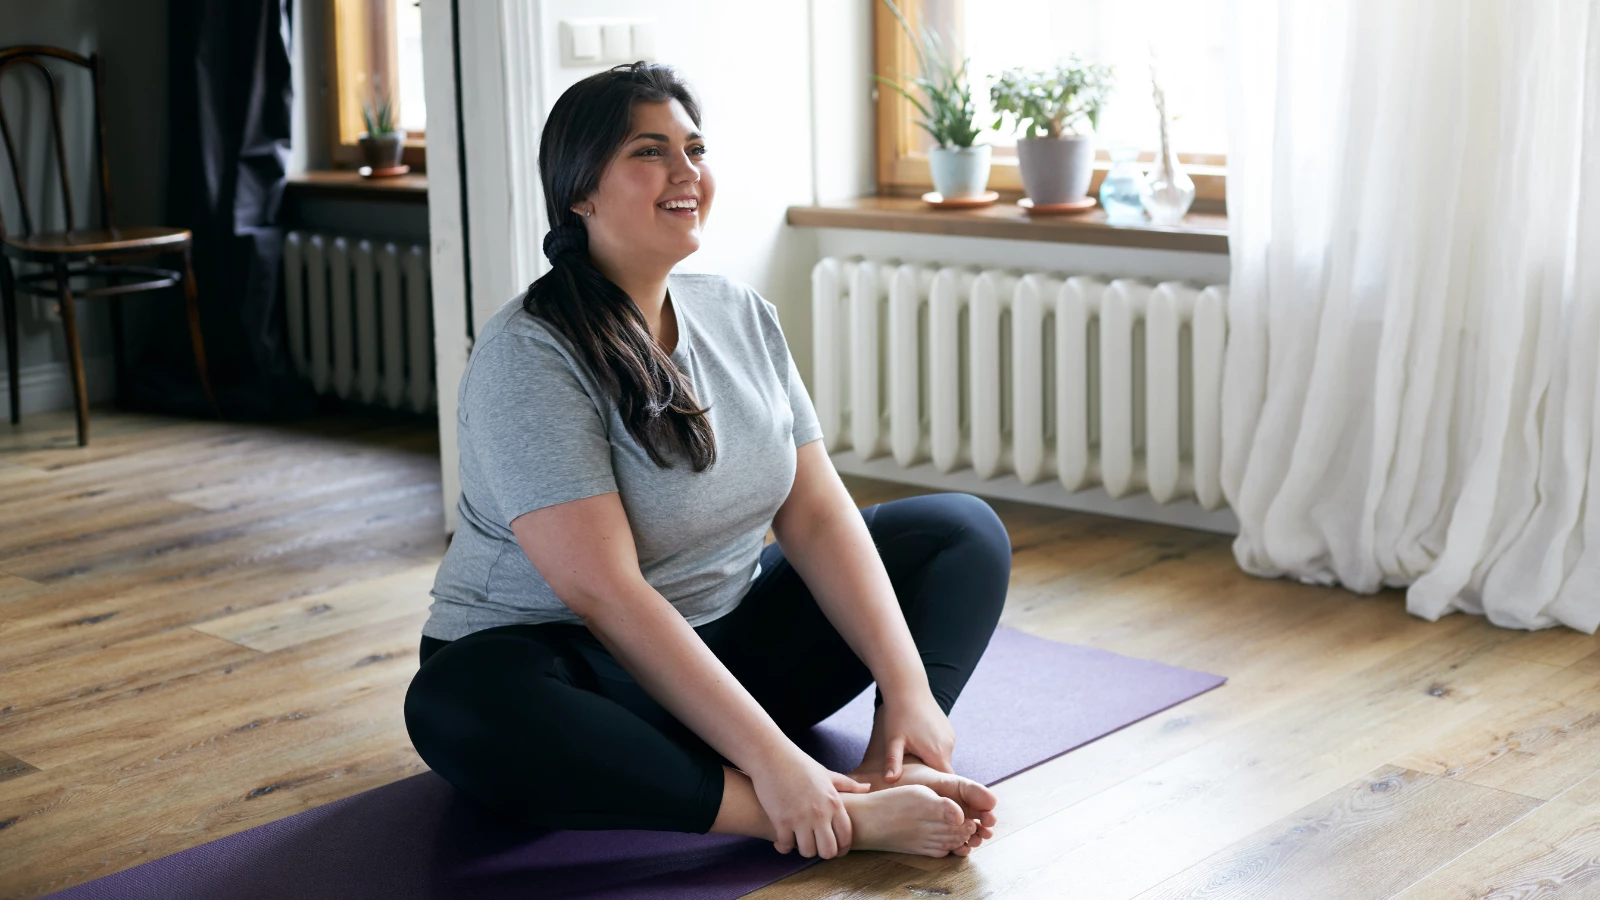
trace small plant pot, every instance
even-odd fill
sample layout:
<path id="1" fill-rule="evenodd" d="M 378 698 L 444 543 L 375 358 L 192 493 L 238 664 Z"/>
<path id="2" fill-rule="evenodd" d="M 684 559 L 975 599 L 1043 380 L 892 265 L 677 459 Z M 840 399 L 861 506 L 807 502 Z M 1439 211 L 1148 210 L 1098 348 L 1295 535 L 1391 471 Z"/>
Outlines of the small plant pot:
<path id="1" fill-rule="evenodd" d="M 981 196 L 986 191 L 991 165 L 991 147 L 985 144 L 968 147 L 933 147 L 928 151 L 931 177 L 935 191 L 948 200 Z"/>
<path id="2" fill-rule="evenodd" d="M 401 163 L 406 133 L 403 129 L 374 136 L 364 132 L 358 139 L 366 164 L 374 171 L 397 168 Z"/>
<path id="3" fill-rule="evenodd" d="M 1020 172 L 1027 195 L 1036 206 L 1077 202 L 1086 198 L 1093 170 L 1093 141 L 1091 136 L 1067 135 L 1054 138 L 1021 138 L 1017 143 Z"/>

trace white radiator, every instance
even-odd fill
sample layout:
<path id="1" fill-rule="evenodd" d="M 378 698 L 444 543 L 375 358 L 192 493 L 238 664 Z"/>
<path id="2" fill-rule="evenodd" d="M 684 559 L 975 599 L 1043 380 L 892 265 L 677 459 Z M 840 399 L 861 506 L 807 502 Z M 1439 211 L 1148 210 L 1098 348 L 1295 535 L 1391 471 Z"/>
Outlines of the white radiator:
<path id="1" fill-rule="evenodd" d="M 291 354 L 298 370 L 309 379 L 316 391 L 363 403 L 423 413 L 435 408 L 432 313 L 426 252 L 423 246 L 293 231 L 287 234 L 284 254 L 286 310 Z"/>
<path id="2" fill-rule="evenodd" d="M 1226 287 L 1001 270 L 828 257 L 812 269 L 814 363 L 812 393 L 830 453 L 852 452 L 855 463 L 886 457 L 901 470 L 929 475 L 902 479 L 956 487 L 937 477 L 968 469 L 983 484 L 1009 474 L 1026 490 L 999 493 L 1050 503 L 1049 487 L 1057 498 L 1101 486 L 1111 500 L 1144 493 L 1158 505 L 1190 498 L 1208 512 L 1224 506 L 1220 483 L 1220 389 L 1226 329 Z M 1202 514 L 1188 523 L 1229 531 L 1227 521 Z M 883 462 L 855 474 L 884 474 Z"/>

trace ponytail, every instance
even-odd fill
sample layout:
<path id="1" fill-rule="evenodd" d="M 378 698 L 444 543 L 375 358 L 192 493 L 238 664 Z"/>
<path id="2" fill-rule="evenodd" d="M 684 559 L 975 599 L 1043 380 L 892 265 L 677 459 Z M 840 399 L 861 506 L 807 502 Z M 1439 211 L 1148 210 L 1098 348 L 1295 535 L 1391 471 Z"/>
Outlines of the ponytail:
<path id="1" fill-rule="evenodd" d="M 631 297 L 593 265 L 589 255 L 587 231 L 568 208 L 564 213 L 574 221 L 555 224 L 544 240 L 544 251 L 553 268 L 531 284 L 522 304 L 526 312 L 547 322 L 569 339 L 601 386 L 614 397 L 627 430 L 660 468 L 673 468 L 668 452 L 689 458 L 694 471 L 701 472 L 716 460 L 715 438 L 704 408 L 698 406 L 688 379 L 650 334 L 646 320 Z"/>

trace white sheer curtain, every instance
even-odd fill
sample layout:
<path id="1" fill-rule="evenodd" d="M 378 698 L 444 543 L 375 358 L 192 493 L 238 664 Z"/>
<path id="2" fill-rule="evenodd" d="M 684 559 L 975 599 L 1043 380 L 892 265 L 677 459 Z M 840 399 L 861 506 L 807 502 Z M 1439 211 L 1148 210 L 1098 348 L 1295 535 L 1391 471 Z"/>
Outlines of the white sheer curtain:
<path id="1" fill-rule="evenodd" d="M 1592 634 L 1600 623 L 1600 39 L 1600 5 L 1591 0 L 1230 0 L 1228 198 L 1232 260 L 1229 345 L 1224 382 L 1224 490 L 1241 523 L 1234 554 L 1245 571 L 1367 591 L 1407 585 L 1407 609 L 1430 620 L 1454 610 L 1485 614 L 1497 625 L 1530 629 L 1562 624 Z"/>

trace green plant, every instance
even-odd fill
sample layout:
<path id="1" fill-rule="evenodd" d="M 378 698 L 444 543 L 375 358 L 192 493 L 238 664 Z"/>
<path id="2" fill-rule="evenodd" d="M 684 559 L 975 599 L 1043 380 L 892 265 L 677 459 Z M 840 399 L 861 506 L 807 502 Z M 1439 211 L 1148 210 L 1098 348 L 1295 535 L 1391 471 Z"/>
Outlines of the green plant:
<path id="1" fill-rule="evenodd" d="M 362 101 L 362 113 L 368 136 L 375 137 L 392 133 L 396 131 L 391 100 L 386 91 L 374 87 L 367 98 Z"/>
<path id="2" fill-rule="evenodd" d="M 1108 65 L 1088 63 L 1071 53 L 1052 69 L 1009 68 L 998 76 L 990 91 L 992 106 L 1000 115 L 992 127 L 999 130 L 1005 112 L 1013 113 L 1024 137 L 1060 137 L 1068 129 L 1079 135 L 1077 124 L 1086 118 L 1092 131 L 1096 126 L 1101 110 L 1107 101 L 1114 82 L 1114 69 Z"/>
<path id="3" fill-rule="evenodd" d="M 919 74 L 909 79 L 928 98 L 925 105 L 899 84 L 873 73 L 872 77 L 898 91 L 917 108 L 923 118 L 916 123 L 931 134 L 941 147 L 970 147 L 982 129 L 974 125 L 975 110 L 966 74 L 967 60 L 963 59 L 958 67 L 952 65 L 950 55 L 938 33 L 923 22 L 920 42 L 912 33 L 911 28 L 893 0 L 883 0 L 912 42 L 918 64 Z"/>

